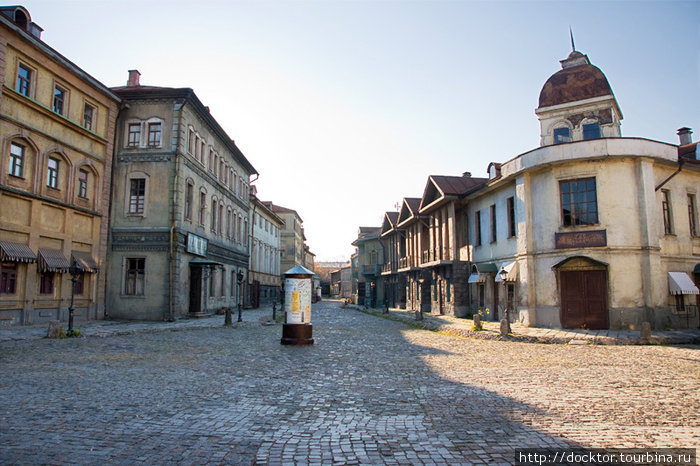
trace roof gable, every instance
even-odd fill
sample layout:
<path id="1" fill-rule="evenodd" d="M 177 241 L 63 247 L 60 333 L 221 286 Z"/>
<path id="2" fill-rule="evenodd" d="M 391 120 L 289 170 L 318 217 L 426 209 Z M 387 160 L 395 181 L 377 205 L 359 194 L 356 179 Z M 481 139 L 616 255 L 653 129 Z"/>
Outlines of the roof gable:
<path id="1" fill-rule="evenodd" d="M 420 206 L 421 198 L 404 198 L 402 204 L 397 221 L 397 224 L 401 224 L 411 219 L 417 215 Z"/>

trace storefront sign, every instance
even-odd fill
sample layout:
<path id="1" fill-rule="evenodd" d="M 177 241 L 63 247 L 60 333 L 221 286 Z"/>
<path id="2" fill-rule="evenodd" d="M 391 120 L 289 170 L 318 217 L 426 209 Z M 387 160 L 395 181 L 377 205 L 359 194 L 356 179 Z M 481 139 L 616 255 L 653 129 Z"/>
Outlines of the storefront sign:
<path id="1" fill-rule="evenodd" d="M 555 233 L 555 248 L 557 249 L 607 246 L 607 241 L 606 230 L 595 230 L 593 231 L 588 231 L 564 233 Z"/>
<path id="2" fill-rule="evenodd" d="M 187 252 L 204 257 L 206 257 L 207 251 L 207 240 L 198 236 L 188 233 L 187 238 Z"/>

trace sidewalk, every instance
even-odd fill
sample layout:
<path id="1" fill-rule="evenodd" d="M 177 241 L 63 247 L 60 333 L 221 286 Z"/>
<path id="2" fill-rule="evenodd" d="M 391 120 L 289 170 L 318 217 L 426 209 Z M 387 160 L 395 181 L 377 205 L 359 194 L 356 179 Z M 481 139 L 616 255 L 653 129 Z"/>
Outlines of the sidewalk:
<path id="1" fill-rule="evenodd" d="M 208 317 L 189 319 L 181 319 L 174 322 L 150 321 L 129 321 L 95 320 L 74 322 L 74 328 L 81 330 L 81 336 L 88 337 L 103 337 L 115 335 L 126 335 L 142 333 L 152 333 L 168 331 L 177 331 L 195 328 L 208 328 L 223 327 L 225 315 L 213 315 Z M 0 341 L 41 339 L 46 337 L 49 323 L 37 324 L 38 325 L 5 327 L 0 328 Z M 272 306 L 255 309 L 242 310 L 242 322 L 237 322 L 237 310 L 232 313 L 233 327 L 260 325 L 263 320 L 272 319 Z M 277 316 L 283 315 L 283 311 L 277 308 Z M 68 322 L 62 322 L 63 327 L 67 329 Z"/>
<path id="2" fill-rule="evenodd" d="M 653 330 L 650 341 L 646 341 L 641 338 L 640 331 L 624 330 L 606 330 L 560 329 L 526 327 L 518 323 L 511 323 L 512 333 L 505 337 L 500 335 L 500 322 L 482 321 L 483 330 L 479 331 L 472 330 L 474 320 L 444 315 L 423 314 L 423 321 L 416 321 L 414 312 L 390 307 L 389 313 L 383 313 L 381 309 L 363 309 L 358 306 L 350 305 L 358 310 L 381 317 L 404 322 L 419 327 L 451 335 L 474 338 L 516 341 L 535 343 L 577 344 L 620 345 L 639 345 L 650 344 L 659 345 L 700 344 L 700 329 L 685 329 L 661 331 Z"/>

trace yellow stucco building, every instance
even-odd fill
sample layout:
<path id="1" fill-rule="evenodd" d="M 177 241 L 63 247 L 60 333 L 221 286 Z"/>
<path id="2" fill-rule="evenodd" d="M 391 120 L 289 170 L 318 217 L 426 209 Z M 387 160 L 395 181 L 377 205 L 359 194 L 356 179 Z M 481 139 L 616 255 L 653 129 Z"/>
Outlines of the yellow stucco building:
<path id="1" fill-rule="evenodd" d="M 70 265 L 76 264 L 80 267 L 75 296 L 75 320 L 103 318 L 104 312 L 104 276 L 114 126 L 120 99 L 106 87 L 41 40 L 41 28 L 32 21 L 28 11 L 22 7 L 0 7 L 0 73 L 3 85 L 0 101 L 0 258 L 2 265 L 0 288 L 0 325 L 29 324 L 67 318 L 71 295 L 71 277 L 67 272 Z"/>

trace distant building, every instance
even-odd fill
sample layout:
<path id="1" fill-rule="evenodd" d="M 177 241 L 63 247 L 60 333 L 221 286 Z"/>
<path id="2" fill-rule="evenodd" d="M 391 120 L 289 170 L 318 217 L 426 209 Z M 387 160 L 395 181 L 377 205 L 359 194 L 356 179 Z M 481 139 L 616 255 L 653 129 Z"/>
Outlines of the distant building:
<path id="1" fill-rule="evenodd" d="M 248 281 L 249 245 L 250 176 L 257 172 L 191 89 L 141 86 L 138 71 L 131 70 L 127 86 L 112 89 L 125 103 L 118 120 L 111 219 L 111 253 L 107 293 L 109 314 L 114 318 L 153 320 L 172 320 L 179 317 L 212 313 L 242 301 Z"/>
<path id="2" fill-rule="evenodd" d="M 303 222 L 300 216 L 295 210 L 277 205 L 271 202 L 264 202 L 269 209 L 283 220 L 284 224 L 280 230 L 281 268 L 281 275 L 297 265 L 306 266 L 307 261 L 305 245 L 305 238 L 303 230 Z"/>
<path id="3" fill-rule="evenodd" d="M 380 239 L 381 227 L 360 227 L 358 231 L 358 237 L 352 244 L 356 249 L 356 277 L 356 293 L 354 301 L 358 304 L 370 307 L 384 306 L 384 292 L 383 281 L 381 275 L 381 265 L 384 261 L 384 249 Z"/>
<path id="4" fill-rule="evenodd" d="M 68 272 L 70 265 L 77 265 L 80 272 L 75 287 L 74 320 L 103 319 L 105 311 L 105 286 L 108 226 L 114 130 L 120 98 L 109 89 L 41 40 L 42 28 L 33 22 L 28 11 L 20 6 L 0 7 L 0 71 L 3 85 L 0 100 L 0 255 L 1 270 L 0 291 L 0 325 L 34 324 L 55 320 L 67 320 L 71 300 L 72 278 Z"/>
<path id="5" fill-rule="evenodd" d="M 340 276 L 339 270 L 341 266 L 345 265 L 347 262 L 316 262 L 314 265 L 314 272 L 319 277 L 322 290 L 322 294 L 329 296 L 337 295 L 339 294 Z M 337 278 L 338 289 L 335 293 L 333 290 L 333 282 L 332 275 L 334 271 L 337 271 Z"/>
<path id="6" fill-rule="evenodd" d="M 353 290 L 353 284 L 352 265 L 348 264 L 340 268 L 341 283 L 340 281 L 340 297 L 347 299 L 352 298 Z"/>
<path id="7" fill-rule="evenodd" d="M 256 308 L 262 305 L 268 305 L 280 300 L 281 279 L 280 256 L 280 229 L 285 223 L 280 217 L 270 210 L 266 204 L 258 199 L 255 193 L 255 187 L 253 187 L 253 193 L 251 197 L 252 205 L 250 212 L 251 238 L 251 247 L 249 273 L 249 291 L 246 303 L 251 307 Z"/>

